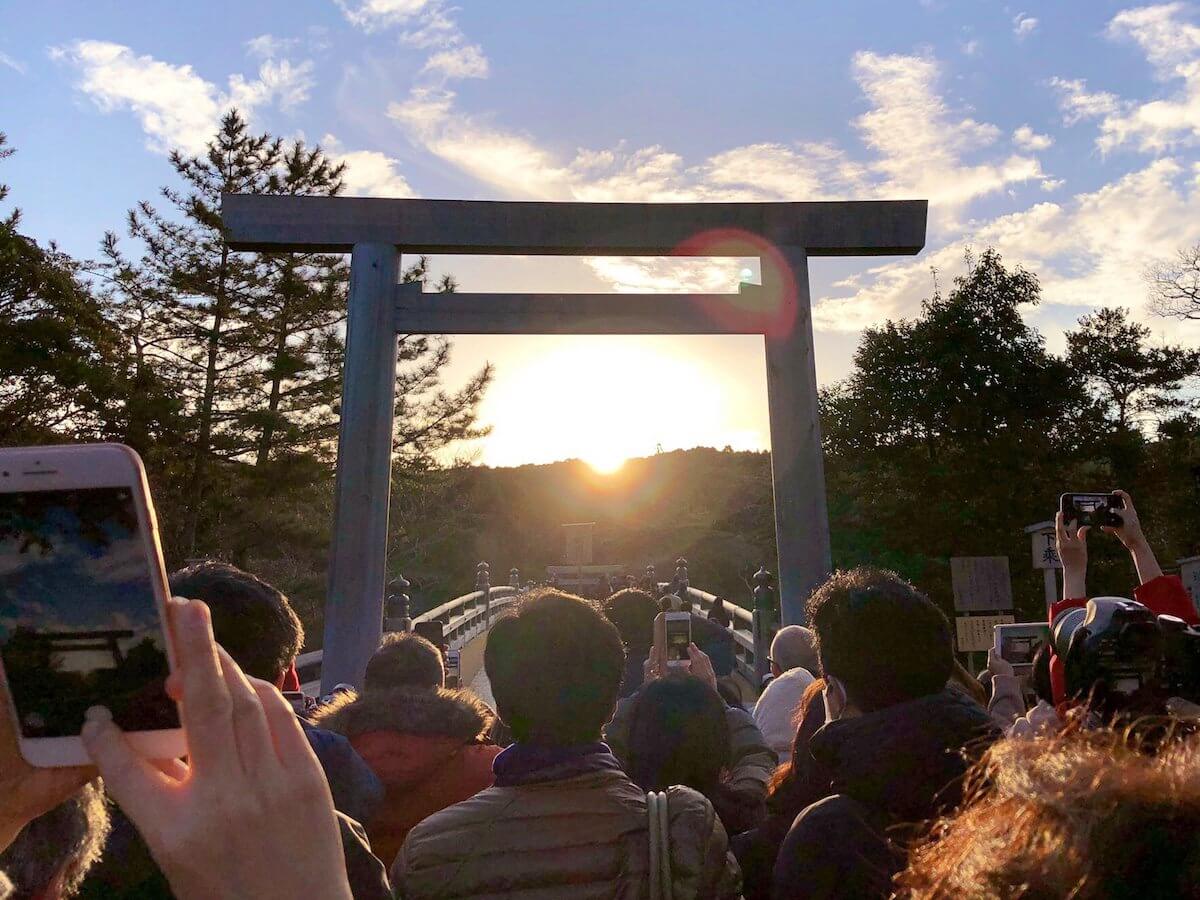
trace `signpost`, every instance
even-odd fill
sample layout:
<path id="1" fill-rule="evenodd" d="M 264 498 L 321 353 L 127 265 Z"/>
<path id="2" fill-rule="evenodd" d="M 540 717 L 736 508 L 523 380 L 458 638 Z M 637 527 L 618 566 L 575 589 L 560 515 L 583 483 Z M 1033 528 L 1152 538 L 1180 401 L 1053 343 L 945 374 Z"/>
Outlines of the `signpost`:
<path id="1" fill-rule="evenodd" d="M 955 617 L 959 651 L 970 653 L 988 649 L 991 645 L 994 624 L 1014 622 L 1011 612 L 1013 608 L 1012 589 L 1008 556 L 994 557 L 952 557 L 950 561 L 955 610 L 967 614 Z M 985 613 L 989 615 L 975 616 L 971 613 Z M 973 664 L 975 659 L 969 656 L 969 661 Z"/>
<path id="2" fill-rule="evenodd" d="M 565 536 L 563 564 L 576 566 L 591 565 L 593 561 L 593 535 L 595 522 L 575 523 L 562 525 Z"/>
<path id="3" fill-rule="evenodd" d="M 964 616 L 956 618 L 956 641 L 959 652 L 970 652 L 987 651 L 994 643 L 994 627 L 999 624 L 1012 624 L 1015 620 L 1012 613 L 986 616 Z"/>
<path id="4" fill-rule="evenodd" d="M 1030 535 L 1033 568 L 1043 570 L 1047 609 L 1058 600 L 1058 584 L 1055 570 L 1060 570 L 1064 567 L 1057 553 L 1054 521 L 1043 521 L 1027 527 L 1025 531 Z"/>

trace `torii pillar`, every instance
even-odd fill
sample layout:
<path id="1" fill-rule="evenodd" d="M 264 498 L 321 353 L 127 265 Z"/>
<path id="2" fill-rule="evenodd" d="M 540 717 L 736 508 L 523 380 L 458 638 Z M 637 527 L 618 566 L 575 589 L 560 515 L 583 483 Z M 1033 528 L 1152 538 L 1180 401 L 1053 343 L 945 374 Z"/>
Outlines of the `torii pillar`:
<path id="1" fill-rule="evenodd" d="M 322 688 L 342 682 L 360 684 L 367 661 L 379 644 L 384 599 L 397 335 L 416 333 L 527 334 L 762 334 L 766 357 L 780 596 L 784 623 L 803 623 L 806 596 L 830 571 L 830 549 L 813 346 L 807 259 L 813 256 L 912 255 L 925 245 L 927 201 L 752 203 L 549 203 L 245 195 L 224 195 L 222 215 L 232 250 L 352 253 L 345 370 L 338 451 L 335 517 L 327 596 Z M 731 294 L 424 294 L 418 284 L 398 284 L 401 252 L 502 255 L 759 257 L 763 283 Z"/>

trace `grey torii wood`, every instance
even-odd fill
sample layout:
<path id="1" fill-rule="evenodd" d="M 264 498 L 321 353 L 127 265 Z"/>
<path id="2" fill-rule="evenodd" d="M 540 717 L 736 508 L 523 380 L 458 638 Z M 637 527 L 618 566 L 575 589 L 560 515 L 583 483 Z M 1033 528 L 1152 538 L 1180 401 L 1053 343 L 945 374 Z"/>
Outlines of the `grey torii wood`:
<path id="1" fill-rule="evenodd" d="M 927 201 L 752 203 L 559 203 L 224 195 L 222 213 L 232 250 L 351 252 L 352 258 L 333 537 L 327 597 L 322 689 L 340 682 L 359 684 L 367 660 L 379 644 L 384 597 L 397 335 L 415 333 L 533 334 L 763 334 L 765 346 L 781 605 L 784 623 L 802 622 L 806 595 L 830 570 L 830 550 L 813 350 L 808 271 L 809 256 L 911 255 L 925 246 Z M 763 284 L 727 294 L 423 294 L 419 285 L 398 283 L 401 253 L 623 256 L 760 256 Z"/>

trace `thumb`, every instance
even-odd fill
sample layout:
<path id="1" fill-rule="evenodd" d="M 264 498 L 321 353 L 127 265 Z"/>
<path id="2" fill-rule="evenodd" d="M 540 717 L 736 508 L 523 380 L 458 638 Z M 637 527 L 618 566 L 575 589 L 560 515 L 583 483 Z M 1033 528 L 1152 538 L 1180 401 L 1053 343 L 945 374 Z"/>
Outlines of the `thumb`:
<path id="1" fill-rule="evenodd" d="M 88 709 L 86 721 L 81 732 L 82 741 L 102 777 L 107 791 L 144 834 L 148 828 L 153 830 L 166 811 L 160 797 L 168 782 L 167 777 L 134 751 L 121 731 L 112 720 L 111 712 L 102 706 Z"/>

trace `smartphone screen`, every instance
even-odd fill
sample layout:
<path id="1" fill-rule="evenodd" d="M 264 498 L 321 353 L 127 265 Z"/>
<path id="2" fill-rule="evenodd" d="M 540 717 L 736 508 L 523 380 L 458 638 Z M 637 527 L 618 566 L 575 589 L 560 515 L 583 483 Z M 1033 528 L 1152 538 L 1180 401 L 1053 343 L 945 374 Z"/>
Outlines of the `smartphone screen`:
<path id="1" fill-rule="evenodd" d="M 690 626 L 690 619 L 685 621 L 667 619 L 665 624 L 666 634 L 666 660 L 669 662 L 689 660 L 688 647 L 691 641 Z"/>
<path id="2" fill-rule="evenodd" d="M 179 729 L 177 709 L 164 690 L 169 669 L 164 634 L 132 491 L 126 486 L 28 492 L 0 493 L 0 653 L 22 733 L 26 739 L 78 736 L 88 707 L 101 704 L 111 709 L 115 722 L 126 731 Z"/>
<path id="3" fill-rule="evenodd" d="M 1042 642 L 1041 637 L 1023 636 L 1004 638 L 1001 648 L 1001 657 L 1013 665 L 1032 664 L 1034 655 Z"/>

